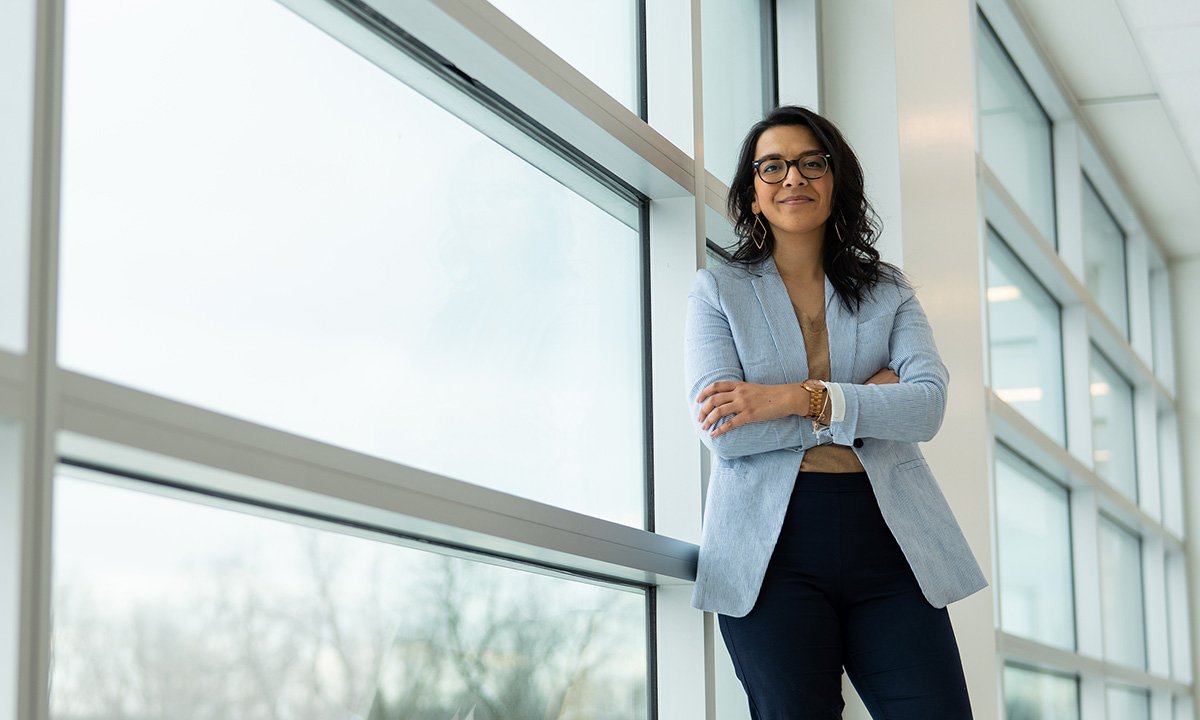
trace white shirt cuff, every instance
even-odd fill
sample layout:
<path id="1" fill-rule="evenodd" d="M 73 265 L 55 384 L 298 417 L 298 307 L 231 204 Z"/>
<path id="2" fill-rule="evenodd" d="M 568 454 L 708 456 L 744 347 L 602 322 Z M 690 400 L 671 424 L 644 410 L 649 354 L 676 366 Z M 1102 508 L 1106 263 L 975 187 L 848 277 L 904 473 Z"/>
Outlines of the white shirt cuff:
<path id="1" fill-rule="evenodd" d="M 836 383 L 829 383 L 821 381 L 823 386 L 827 389 L 830 405 L 830 422 L 840 422 L 844 420 L 845 412 L 845 399 L 842 388 Z"/>

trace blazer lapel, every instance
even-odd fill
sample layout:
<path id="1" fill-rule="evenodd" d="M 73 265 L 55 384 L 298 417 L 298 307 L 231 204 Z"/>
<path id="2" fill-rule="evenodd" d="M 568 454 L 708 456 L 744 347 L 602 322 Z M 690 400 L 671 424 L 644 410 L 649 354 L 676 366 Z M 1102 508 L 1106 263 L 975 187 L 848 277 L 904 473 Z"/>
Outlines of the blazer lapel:
<path id="1" fill-rule="evenodd" d="M 762 307 L 778 354 L 786 383 L 801 383 L 808 377 L 806 350 L 794 308 L 772 257 L 768 256 L 753 272 L 752 284 Z M 828 320 L 828 305 L 827 301 L 827 324 Z"/>
<path id="2" fill-rule="evenodd" d="M 829 340 L 831 380 L 835 382 L 854 382 L 853 373 L 857 339 L 857 316 L 845 308 L 836 295 L 831 282 L 827 276 L 825 280 L 826 310 L 826 326 Z"/>

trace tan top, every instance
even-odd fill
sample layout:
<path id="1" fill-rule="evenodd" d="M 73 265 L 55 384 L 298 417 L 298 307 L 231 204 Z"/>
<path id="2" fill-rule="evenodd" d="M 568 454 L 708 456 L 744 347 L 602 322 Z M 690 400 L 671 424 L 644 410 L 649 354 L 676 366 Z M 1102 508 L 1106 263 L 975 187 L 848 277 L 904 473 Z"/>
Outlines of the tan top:
<path id="1" fill-rule="evenodd" d="M 809 378 L 831 381 L 829 347 L 824 314 L 817 317 L 808 317 L 793 303 L 803 336 L 806 349 Z M 852 449 L 844 445 L 829 444 L 811 448 L 805 452 L 800 468 L 801 471 L 834 473 L 863 472 L 864 468 Z M 812 422 L 810 417 L 803 417 L 800 422 Z"/>

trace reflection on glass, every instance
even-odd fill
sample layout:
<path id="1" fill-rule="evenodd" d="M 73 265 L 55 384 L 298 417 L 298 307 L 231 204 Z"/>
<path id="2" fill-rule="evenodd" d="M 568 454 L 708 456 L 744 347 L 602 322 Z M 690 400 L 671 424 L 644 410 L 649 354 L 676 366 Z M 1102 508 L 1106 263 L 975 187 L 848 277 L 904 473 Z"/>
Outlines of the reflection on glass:
<path id="1" fill-rule="evenodd" d="M 1082 186 L 1084 270 L 1086 287 L 1107 315 L 1127 338 L 1129 333 L 1127 308 L 1125 235 L 1089 180 L 1084 176 Z"/>
<path id="2" fill-rule="evenodd" d="M 1059 306 L 994 232 L 989 228 L 987 283 L 991 387 L 996 394 L 1049 436 L 1064 444 L 1061 326 Z"/>
<path id="3" fill-rule="evenodd" d="M 1150 720 L 1150 702 L 1149 692 L 1146 690 L 1114 685 L 1109 685 L 1106 689 L 1106 709 L 1107 717 L 1122 720 Z"/>
<path id="4" fill-rule="evenodd" d="M 996 475 L 1000 601 L 1003 629 L 1007 632 L 1066 649 L 1075 649 L 1075 637 L 1068 490 L 1043 475 L 1005 448 L 998 447 Z"/>
<path id="5" fill-rule="evenodd" d="M 1146 663 L 1145 630 L 1143 602 L 1141 551 L 1140 538 L 1104 516 L 1098 526 L 1103 636 L 1106 659 L 1135 668 L 1144 668 Z"/>
<path id="6" fill-rule="evenodd" d="M 1079 720 L 1078 683 L 1076 678 L 1006 665 L 1004 669 L 1004 698 L 1007 720 Z"/>
<path id="7" fill-rule="evenodd" d="M 191 719 L 360 718 L 364 720 L 558 718 L 646 718 L 648 706 L 645 594 L 487 564 L 61 476 L 56 486 L 52 717 L 58 720 L 93 718 L 152 718 Z"/>
<path id="8" fill-rule="evenodd" d="M 639 113 L 639 63 L 638 37 L 639 31 L 638 4 L 637 0 L 572 0 L 569 4 L 553 0 L 488 0 L 497 8 L 606 92 L 635 113 Z"/>
<path id="9" fill-rule="evenodd" d="M 640 239 L 638 233 L 418 94 L 275 2 L 216 0 L 202 4 L 148 3 L 114 13 L 114 2 L 69 3 L 66 26 L 60 361 L 74 370 L 434 472 L 640 527 L 644 521 L 644 454 Z"/>
<path id="10" fill-rule="evenodd" d="M 706 170 L 728 186 L 732 181 L 742 140 L 752 125 L 761 119 L 764 113 L 773 103 L 764 71 L 767 53 L 773 53 L 773 42 L 764 39 L 764 4 L 756 0 L 705 0 L 700 6 L 703 62 L 704 148 Z"/>
<path id="11" fill-rule="evenodd" d="M 987 22 L 981 19 L 979 25 L 979 90 L 982 156 L 987 165 L 1050 243 L 1056 243 L 1050 120 Z"/>
<path id="12" fill-rule="evenodd" d="M 1091 402 L 1093 458 L 1093 467 L 1098 474 L 1132 500 L 1137 501 L 1137 486 L 1133 413 L 1133 394 L 1131 386 L 1093 345 L 1091 356 L 1091 373 L 1089 391 Z"/>

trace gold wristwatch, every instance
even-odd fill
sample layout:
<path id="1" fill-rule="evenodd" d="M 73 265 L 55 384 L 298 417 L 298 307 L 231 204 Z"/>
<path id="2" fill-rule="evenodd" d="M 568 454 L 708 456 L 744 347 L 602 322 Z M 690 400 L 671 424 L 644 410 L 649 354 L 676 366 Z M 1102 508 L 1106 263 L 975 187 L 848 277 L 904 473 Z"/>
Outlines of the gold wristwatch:
<path id="1" fill-rule="evenodd" d="M 801 384 L 810 394 L 809 410 L 807 416 L 817 419 L 822 415 L 825 403 L 825 397 L 827 390 L 821 381 L 814 379 L 808 379 Z"/>

